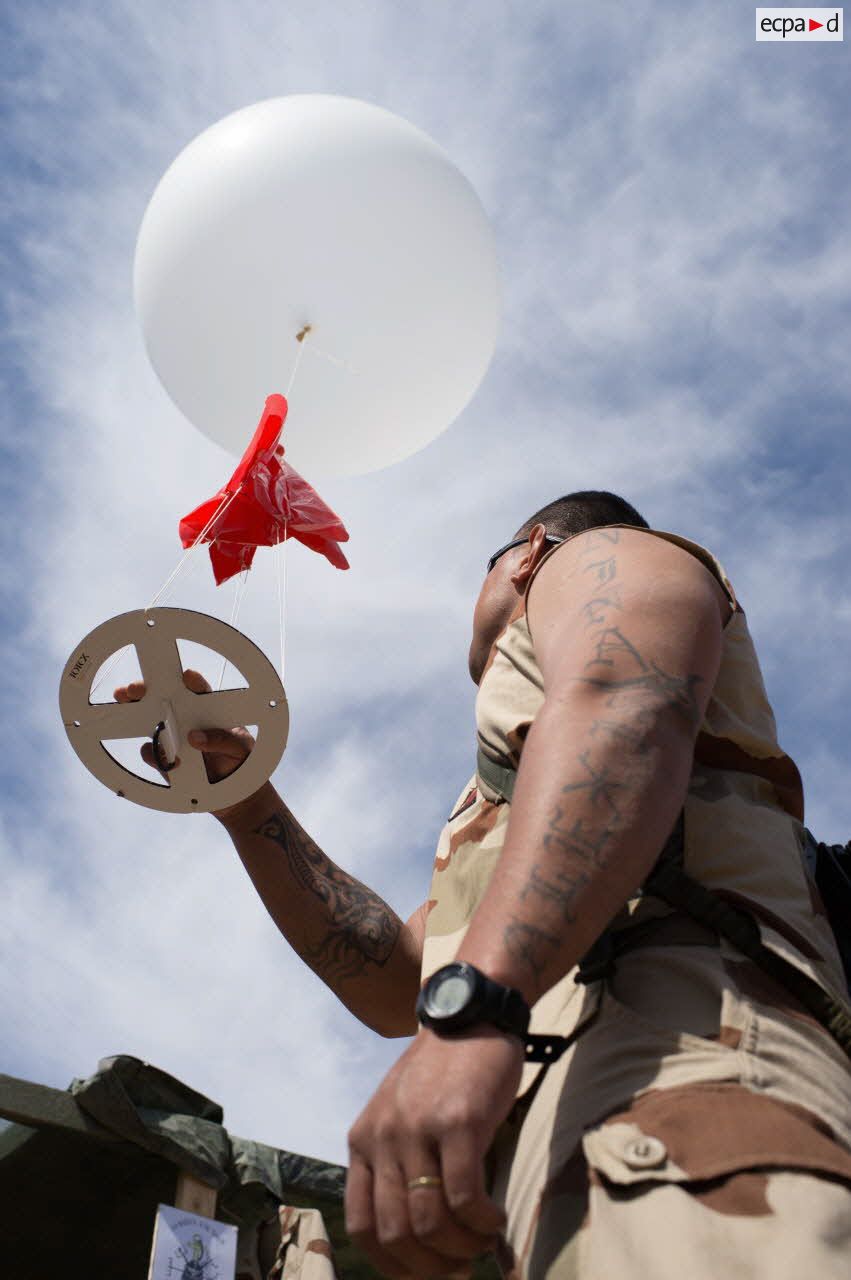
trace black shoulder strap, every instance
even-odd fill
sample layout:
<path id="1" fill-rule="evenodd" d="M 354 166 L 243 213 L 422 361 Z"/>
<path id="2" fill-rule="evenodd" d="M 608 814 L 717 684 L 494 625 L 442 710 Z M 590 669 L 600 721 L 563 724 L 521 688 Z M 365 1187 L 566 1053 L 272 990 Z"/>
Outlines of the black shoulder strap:
<path id="1" fill-rule="evenodd" d="M 851 843 L 844 845 L 817 842 L 809 830 L 804 829 L 804 855 L 817 887 L 834 934 L 848 985 L 851 990 Z"/>
<path id="2" fill-rule="evenodd" d="M 847 1055 L 851 1058 L 851 1018 L 844 1006 L 807 975 L 763 944 L 756 921 L 749 913 L 734 906 L 685 872 L 681 866 L 683 818 L 681 814 L 670 839 L 642 888 L 642 892 L 657 897 L 715 931 L 793 995 L 831 1035 Z M 479 748 L 476 771 L 488 787 L 510 803 L 513 794 L 517 771 L 492 761 Z M 611 934 L 607 929 L 583 959 L 580 967 L 584 982 L 601 976 L 610 968 L 613 957 Z"/>
<path id="3" fill-rule="evenodd" d="M 645 882 L 643 891 L 659 898 L 712 928 L 794 996 L 833 1037 L 846 1054 L 851 1058 L 851 1018 L 841 1003 L 806 974 L 763 944 L 754 916 L 729 903 L 671 862 L 659 862 Z"/>

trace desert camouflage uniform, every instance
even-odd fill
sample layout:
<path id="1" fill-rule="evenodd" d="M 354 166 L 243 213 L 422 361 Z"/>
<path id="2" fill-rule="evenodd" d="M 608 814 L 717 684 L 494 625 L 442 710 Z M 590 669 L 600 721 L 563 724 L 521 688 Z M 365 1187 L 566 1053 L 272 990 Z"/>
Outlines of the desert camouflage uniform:
<path id="1" fill-rule="evenodd" d="M 647 895 L 627 903 L 612 927 L 641 930 L 641 943 L 619 957 L 611 978 L 578 986 L 570 972 L 533 1008 L 531 1031 L 568 1034 L 579 1029 L 576 1041 L 559 1062 L 544 1068 L 526 1064 L 516 1107 L 499 1133 L 490 1157 L 494 1192 L 507 1205 L 508 1225 L 501 1264 L 511 1275 L 559 1280 L 783 1280 L 806 1273 L 817 1280 L 851 1276 L 851 1070 L 844 1054 L 800 1004 L 727 943 Z M 684 811 L 684 870 L 755 915 L 763 942 L 843 1001 L 848 999 L 835 942 L 802 855 L 803 796 L 798 769 L 777 743 L 775 723 L 743 612 L 721 566 L 703 548 L 670 534 L 647 531 L 683 547 L 702 561 L 722 584 L 734 611 L 724 630 L 721 666 L 697 741 Z M 432 878 L 422 977 L 453 958 L 503 847 L 511 805 L 475 774 L 461 795 L 440 838 Z M 543 683 L 522 601 L 491 651 L 476 703 L 478 747 L 492 762 L 518 768 L 526 734 L 543 701 Z"/>
<path id="2" fill-rule="evenodd" d="M 268 1274 L 268 1280 L 336 1280 L 332 1248 L 321 1213 L 317 1210 L 281 1205 L 278 1212 L 278 1219 L 281 1239 L 276 1260 Z"/>

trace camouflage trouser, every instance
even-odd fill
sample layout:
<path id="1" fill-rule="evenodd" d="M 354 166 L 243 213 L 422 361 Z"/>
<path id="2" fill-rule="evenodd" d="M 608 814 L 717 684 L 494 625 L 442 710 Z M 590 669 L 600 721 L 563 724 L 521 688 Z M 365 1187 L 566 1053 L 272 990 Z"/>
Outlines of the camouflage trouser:
<path id="1" fill-rule="evenodd" d="M 549 1067 L 529 1096 L 522 1098 L 501 1130 L 491 1155 L 495 1193 L 508 1212 L 507 1242 L 500 1261 L 506 1274 L 535 1280 L 783 1280 L 847 1280 L 851 1270 L 851 1073 L 847 1060 L 823 1030 L 752 965 L 725 947 L 647 947 L 623 956 L 602 995 L 598 1017 L 559 1062 Z"/>
<path id="2" fill-rule="evenodd" d="M 249 1231 L 240 1230 L 235 1280 L 336 1280 L 332 1249 L 322 1215 L 318 1210 L 281 1205 L 275 1218 Z"/>

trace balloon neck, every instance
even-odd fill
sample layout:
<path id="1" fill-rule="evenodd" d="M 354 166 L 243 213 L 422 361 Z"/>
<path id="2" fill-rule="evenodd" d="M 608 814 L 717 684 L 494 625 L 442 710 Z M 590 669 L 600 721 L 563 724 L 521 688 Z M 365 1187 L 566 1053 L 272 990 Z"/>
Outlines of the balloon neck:
<path id="1" fill-rule="evenodd" d="M 296 342 L 302 343 L 307 336 L 312 330 L 312 324 L 306 324 L 296 336 Z"/>

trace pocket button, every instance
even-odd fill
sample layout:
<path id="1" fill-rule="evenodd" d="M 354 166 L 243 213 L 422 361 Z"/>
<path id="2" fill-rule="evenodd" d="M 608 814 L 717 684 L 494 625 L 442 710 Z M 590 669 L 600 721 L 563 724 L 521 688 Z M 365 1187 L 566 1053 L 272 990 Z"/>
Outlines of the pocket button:
<path id="1" fill-rule="evenodd" d="M 659 1166 L 667 1160 L 667 1151 L 665 1145 L 657 1138 L 650 1136 L 643 1136 L 639 1138 L 630 1139 L 625 1145 L 623 1155 L 624 1161 L 630 1168 L 637 1169 L 654 1168 Z"/>

